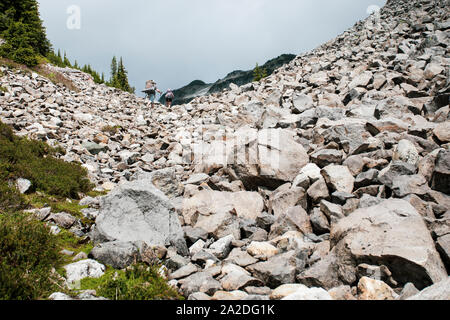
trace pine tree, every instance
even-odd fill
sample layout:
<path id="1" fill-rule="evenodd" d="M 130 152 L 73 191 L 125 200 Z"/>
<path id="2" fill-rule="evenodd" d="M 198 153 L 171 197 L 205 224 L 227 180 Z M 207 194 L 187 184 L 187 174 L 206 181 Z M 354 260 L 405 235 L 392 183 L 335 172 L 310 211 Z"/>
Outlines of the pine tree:
<path id="1" fill-rule="evenodd" d="M 254 76 L 254 80 L 252 81 L 259 81 L 264 78 L 267 77 L 267 72 L 266 68 L 260 68 L 257 62 L 255 69 L 253 71 Z"/>
<path id="2" fill-rule="evenodd" d="M 52 51 L 47 55 L 47 59 L 48 59 L 50 63 L 59 67 L 62 67 L 63 62 L 60 56 L 58 56 L 58 54 L 53 51 Z"/>
<path id="3" fill-rule="evenodd" d="M 46 33 L 39 15 L 38 2 L 35 0 L 2 0 L 0 3 L 0 35 L 7 43 L 0 48 L 0 55 L 28 65 L 33 66 L 37 64 L 39 56 L 46 56 L 50 54 L 51 50 L 51 45 L 46 36 Z"/>
<path id="4" fill-rule="evenodd" d="M 8 29 L 2 34 L 7 43 L 0 47 L 0 55 L 4 56 L 13 60 L 19 63 L 25 64 L 29 66 L 33 66 L 37 65 L 38 61 L 38 57 L 32 46 L 29 44 L 26 30 L 26 26 L 21 22 L 11 22 Z"/>
<path id="5" fill-rule="evenodd" d="M 124 91 L 130 92 L 131 88 L 128 82 L 128 78 L 127 73 L 128 73 L 125 68 L 123 64 L 123 60 L 121 56 L 118 66 L 117 73 L 117 79 L 119 87 L 119 89 L 123 90 Z"/>
<path id="6" fill-rule="evenodd" d="M 118 68 L 117 64 L 117 60 L 115 56 L 114 56 L 111 63 L 111 78 L 112 80 L 116 78 L 117 74 L 117 70 Z"/>
<path id="7" fill-rule="evenodd" d="M 67 57 L 66 52 L 64 52 L 64 59 L 63 61 L 64 67 L 72 67 L 72 66 L 69 59 Z"/>

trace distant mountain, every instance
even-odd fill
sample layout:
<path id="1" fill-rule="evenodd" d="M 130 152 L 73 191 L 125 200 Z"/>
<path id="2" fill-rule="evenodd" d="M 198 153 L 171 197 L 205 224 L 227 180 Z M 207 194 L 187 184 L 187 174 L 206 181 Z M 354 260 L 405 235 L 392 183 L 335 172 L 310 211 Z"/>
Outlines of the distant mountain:
<path id="1" fill-rule="evenodd" d="M 214 83 L 205 83 L 204 81 L 198 80 L 193 81 L 189 84 L 183 87 L 173 91 L 175 96 L 173 104 L 175 105 L 188 103 L 198 96 L 202 96 L 222 91 L 224 89 L 228 88 L 231 83 L 241 86 L 246 84 L 252 82 L 254 77 L 253 73 L 253 69 L 246 71 L 238 70 L 230 73 L 224 78 L 219 80 Z M 267 69 L 267 75 L 270 75 L 277 69 L 293 60 L 297 56 L 290 54 L 283 54 L 276 58 L 270 60 L 260 67 Z M 160 100 L 161 103 L 164 103 L 165 96 L 163 95 Z"/>

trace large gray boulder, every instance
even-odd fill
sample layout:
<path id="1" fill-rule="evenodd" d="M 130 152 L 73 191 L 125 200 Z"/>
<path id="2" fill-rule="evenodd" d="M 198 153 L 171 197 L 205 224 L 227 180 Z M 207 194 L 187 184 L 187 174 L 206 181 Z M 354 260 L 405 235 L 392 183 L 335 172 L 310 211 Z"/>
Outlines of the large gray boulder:
<path id="1" fill-rule="evenodd" d="M 125 182 L 109 193 L 106 197 L 102 198 L 99 215 L 96 221 L 96 231 L 100 237 L 109 241 L 133 242 L 138 241 L 142 241 L 151 246 L 167 246 L 172 245 L 176 247 L 180 253 L 187 255 L 188 251 L 184 238 L 184 233 L 181 227 L 175 208 L 167 197 L 153 185 L 151 180 L 144 179 L 131 182 Z"/>
<path id="2" fill-rule="evenodd" d="M 264 200 L 257 192 L 248 192 L 244 191 L 240 192 L 224 192 L 209 190 L 202 190 L 189 198 L 185 198 L 183 201 L 182 213 L 186 224 L 194 224 L 197 220 L 199 215 L 206 216 L 211 216 L 227 210 L 235 210 L 237 217 L 255 220 L 262 212 L 264 208 Z"/>
<path id="3" fill-rule="evenodd" d="M 246 137 L 240 137 L 236 144 L 237 152 L 231 154 L 228 160 L 237 177 L 243 182 L 247 189 L 254 189 L 260 186 L 266 186 L 274 189 L 286 182 L 292 182 L 304 166 L 309 163 L 309 157 L 303 146 L 294 139 L 295 135 L 294 131 L 283 129 L 264 129 L 253 133 Z"/>
<path id="4" fill-rule="evenodd" d="M 304 267 L 305 261 L 304 261 L 298 257 L 296 251 L 288 251 L 288 252 L 271 257 L 266 261 L 256 263 L 245 268 L 254 275 L 253 276 L 263 281 L 266 286 L 273 288 L 275 288 L 283 284 L 295 283 L 296 273 Z"/>
<path id="5" fill-rule="evenodd" d="M 139 262 L 140 258 L 140 252 L 143 248 L 144 243 L 140 242 L 121 242 L 115 241 L 113 242 L 109 242 L 98 245 L 92 249 L 89 255 L 93 257 L 96 260 L 106 265 L 109 265 L 116 269 L 122 269 L 134 263 Z"/>
<path id="6" fill-rule="evenodd" d="M 447 273 L 428 229 L 423 219 L 409 202 L 397 199 L 388 199 L 375 206 L 358 209 L 348 216 L 342 219 L 332 227 L 330 238 L 337 261 L 340 269 L 351 268 L 354 263 L 358 264 L 363 263 L 387 266 L 392 273 L 393 278 L 398 282 L 404 284 L 412 282 L 419 290 L 447 278 Z"/>
<path id="7" fill-rule="evenodd" d="M 293 109 L 294 113 L 301 113 L 313 107 L 314 103 L 312 98 L 309 96 L 304 94 L 296 93 L 293 96 Z"/>

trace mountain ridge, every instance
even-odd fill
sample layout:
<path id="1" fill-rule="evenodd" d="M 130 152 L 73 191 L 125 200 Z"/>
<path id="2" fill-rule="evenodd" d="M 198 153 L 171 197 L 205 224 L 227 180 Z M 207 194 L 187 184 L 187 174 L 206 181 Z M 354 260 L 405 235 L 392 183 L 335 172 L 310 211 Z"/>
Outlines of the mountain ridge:
<path id="1" fill-rule="evenodd" d="M 201 80 L 195 80 L 185 86 L 175 90 L 173 90 L 175 97 L 172 105 L 176 105 L 188 103 L 197 97 L 219 92 L 225 89 L 229 89 L 229 85 L 232 83 L 239 86 L 247 84 L 253 81 L 253 69 L 248 71 L 240 70 L 236 70 L 229 73 L 223 78 L 213 83 L 206 83 Z M 275 70 L 283 65 L 288 63 L 294 59 L 297 55 L 289 54 L 283 54 L 275 58 L 268 60 L 261 68 L 267 70 L 267 75 L 272 74 Z M 164 104 L 165 99 L 165 95 L 162 95 L 159 101 Z"/>

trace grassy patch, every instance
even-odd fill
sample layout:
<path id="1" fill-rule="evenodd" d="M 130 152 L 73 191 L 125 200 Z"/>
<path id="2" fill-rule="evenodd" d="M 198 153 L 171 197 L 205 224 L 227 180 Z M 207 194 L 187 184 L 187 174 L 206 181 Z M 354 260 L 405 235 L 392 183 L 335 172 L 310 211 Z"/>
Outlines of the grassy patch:
<path id="1" fill-rule="evenodd" d="M 140 264 L 129 268 L 125 271 L 108 268 L 104 275 L 97 279 L 89 278 L 81 280 L 81 290 L 91 289 L 96 290 L 97 295 L 113 300 L 180 300 L 184 298 L 173 288 L 168 285 L 165 279 L 161 277 L 158 273 L 159 266 L 148 266 Z"/>
<path id="2" fill-rule="evenodd" d="M 85 194 L 88 196 L 94 198 L 102 196 L 106 196 L 108 193 L 109 192 L 105 190 L 103 191 L 98 191 L 92 190 L 94 191 L 90 191 Z"/>
<path id="3" fill-rule="evenodd" d="M 1 86 L 0 87 L 0 91 L 5 93 L 9 91 L 5 88 Z"/>
<path id="4" fill-rule="evenodd" d="M 30 180 L 34 190 L 41 191 L 47 194 L 75 199 L 79 197 L 79 193 L 85 193 L 91 190 L 93 186 L 87 178 L 87 171 L 79 164 L 66 162 L 55 157 L 60 152 L 41 141 L 28 140 L 28 139 L 15 136 L 10 127 L 0 122 L 0 181 L 14 180 L 18 178 L 22 178 Z"/>
<path id="5" fill-rule="evenodd" d="M 58 213 L 59 212 L 66 212 L 78 218 L 82 216 L 81 210 L 86 208 L 89 206 L 80 206 L 78 200 L 65 199 L 49 196 L 42 193 L 36 193 L 26 196 L 26 197 L 30 202 L 33 207 L 38 208 L 42 208 L 48 206 L 52 207 L 52 212 Z"/>
<path id="6" fill-rule="evenodd" d="M 63 229 L 56 237 L 57 244 L 60 251 L 64 249 L 74 252 L 73 256 L 62 255 L 61 259 L 63 263 L 56 269 L 59 274 L 65 277 L 66 270 L 62 267 L 68 264 L 73 263 L 72 258 L 83 251 L 87 256 L 94 247 L 92 242 L 85 243 L 79 238 L 68 231 Z"/>
<path id="7" fill-rule="evenodd" d="M 51 207 L 53 213 L 65 212 L 70 214 L 75 217 L 81 220 L 84 225 L 91 225 L 95 222 L 88 219 L 82 214 L 81 210 L 89 207 L 87 206 L 79 206 L 79 200 L 70 199 L 51 196 L 46 195 L 40 192 L 37 192 L 32 194 L 24 196 L 25 198 L 32 207 L 39 209 L 46 207 Z"/>
<path id="8" fill-rule="evenodd" d="M 102 132 L 107 133 L 111 135 L 113 135 L 117 133 L 121 128 L 121 126 L 108 126 L 110 125 L 106 126 L 102 128 Z"/>
<path id="9" fill-rule="evenodd" d="M 23 64 L 20 64 L 10 59 L 4 57 L 0 57 L 0 65 L 12 70 L 19 70 L 23 72 L 31 75 L 32 72 L 30 68 Z"/>
<path id="10" fill-rule="evenodd" d="M 77 87 L 75 85 L 72 81 L 68 79 L 62 74 L 58 72 L 53 71 L 49 71 L 46 65 L 46 64 L 43 63 L 33 68 L 34 71 L 42 76 L 47 78 L 55 84 L 57 85 L 59 84 L 74 92 L 80 92 L 81 90 Z"/>

